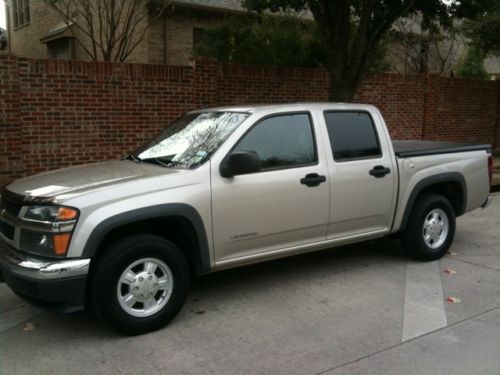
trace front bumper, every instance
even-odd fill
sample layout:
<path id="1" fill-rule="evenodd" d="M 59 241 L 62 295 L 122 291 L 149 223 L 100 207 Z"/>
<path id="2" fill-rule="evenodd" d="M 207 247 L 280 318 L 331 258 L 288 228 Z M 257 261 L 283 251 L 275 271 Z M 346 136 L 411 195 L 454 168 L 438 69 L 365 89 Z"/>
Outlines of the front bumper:
<path id="1" fill-rule="evenodd" d="M 4 244 L 0 244 L 0 265 L 1 277 L 13 291 L 31 302 L 53 310 L 67 312 L 79 310 L 83 307 L 87 277 L 90 263 L 90 259 L 67 259 L 61 260 L 43 259 L 19 252 L 8 247 Z"/>

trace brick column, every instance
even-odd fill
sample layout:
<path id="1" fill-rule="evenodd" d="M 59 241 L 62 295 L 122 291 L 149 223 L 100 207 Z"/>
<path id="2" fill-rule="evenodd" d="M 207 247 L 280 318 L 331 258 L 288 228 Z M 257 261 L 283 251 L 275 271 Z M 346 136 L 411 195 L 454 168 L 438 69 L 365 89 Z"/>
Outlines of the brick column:
<path id="1" fill-rule="evenodd" d="M 496 81 L 497 85 L 497 113 L 495 130 L 495 134 L 493 134 L 494 139 L 493 137 L 492 143 L 493 142 L 492 146 L 494 150 L 496 150 L 500 151 L 500 81 Z"/>
<path id="2" fill-rule="evenodd" d="M 424 108 L 424 112 L 422 126 L 421 139 L 432 140 L 432 132 L 433 128 L 436 124 L 436 118 L 438 110 L 438 100 L 440 81 L 440 77 L 436 75 L 427 75 L 425 78 L 425 87 Z"/>
<path id="3" fill-rule="evenodd" d="M 216 59 L 208 57 L 196 57 L 193 62 L 193 99 L 195 108 L 202 108 L 214 106 L 218 105 L 218 94 L 217 90 L 218 76 L 218 71 L 219 67 Z"/>
<path id="4" fill-rule="evenodd" d="M 20 92 L 18 74 L 18 61 L 16 57 L 5 55 L 0 55 L 0 186 L 14 179 L 22 177 L 24 173 L 22 138 L 22 133 L 20 117 Z"/>

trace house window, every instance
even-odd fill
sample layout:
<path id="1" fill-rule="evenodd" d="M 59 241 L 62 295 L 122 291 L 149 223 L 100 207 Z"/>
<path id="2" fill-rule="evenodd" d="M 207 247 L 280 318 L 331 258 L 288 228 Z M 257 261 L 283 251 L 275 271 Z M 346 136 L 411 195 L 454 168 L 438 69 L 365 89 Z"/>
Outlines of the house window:
<path id="1" fill-rule="evenodd" d="M 201 28 L 193 28 L 193 51 L 198 51 L 199 49 L 202 45 L 204 41 L 205 35 L 205 29 Z"/>
<path id="2" fill-rule="evenodd" d="M 19 28 L 27 25 L 30 23 L 30 19 L 29 0 L 12 0 L 13 17 L 14 29 Z"/>
<path id="3" fill-rule="evenodd" d="M 73 45 L 73 38 L 60 38 L 47 42 L 47 50 L 48 58 L 54 59 L 67 60 L 73 59 L 74 55 L 73 50 L 74 50 Z"/>

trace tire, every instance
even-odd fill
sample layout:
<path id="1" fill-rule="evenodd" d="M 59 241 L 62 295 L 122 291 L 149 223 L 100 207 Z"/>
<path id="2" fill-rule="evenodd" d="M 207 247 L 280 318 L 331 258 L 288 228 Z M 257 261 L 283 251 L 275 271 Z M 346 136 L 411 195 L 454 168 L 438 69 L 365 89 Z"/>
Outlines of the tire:
<path id="1" fill-rule="evenodd" d="M 413 259 L 424 261 L 431 261 L 439 259 L 447 252 L 453 241 L 455 232 L 456 225 L 454 209 L 448 199 L 443 196 L 435 194 L 426 194 L 417 199 L 413 208 L 406 228 L 403 233 L 402 239 L 403 247 Z"/>
<path id="2" fill-rule="evenodd" d="M 91 308 L 98 317 L 112 328 L 119 332 L 130 335 L 137 335 L 153 331 L 164 327 L 178 314 L 186 299 L 189 287 L 190 277 L 188 265 L 181 251 L 171 242 L 161 237 L 147 234 L 139 234 L 126 237 L 109 246 L 92 267 L 88 296 Z"/>

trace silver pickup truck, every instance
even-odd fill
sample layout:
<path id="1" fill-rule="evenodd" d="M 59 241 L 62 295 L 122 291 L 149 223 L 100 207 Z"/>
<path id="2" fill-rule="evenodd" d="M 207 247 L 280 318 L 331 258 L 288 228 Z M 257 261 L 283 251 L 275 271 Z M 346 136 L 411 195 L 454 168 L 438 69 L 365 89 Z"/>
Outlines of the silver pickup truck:
<path id="1" fill-rule="evenodd" d="M 123 159 L 67 168 L 21 179 L 6 186 L 1 192 L 0 221 L 0 262 L 2 279 L 18 294 L 34 303 L 66 312 L 88 307 L 115 329 L 130 334 L 139 334 L 160 328 L 174 318 L 186 299 L 191 276 L 267 260 L 400 233 L 403 247 L 413 257 L 420 260 L 434 260 L 443 256 L 453 242 L 456 217 L 488 204 L 492 170 L 490 145 L 465 145 L 453 143 L 408 141 L 392 142 L 380 112 L 374 106 L 358 104 L 308 103 L 302 104 L 214 108 L 190 112 L 174 122 L 149 142 Z"/>

